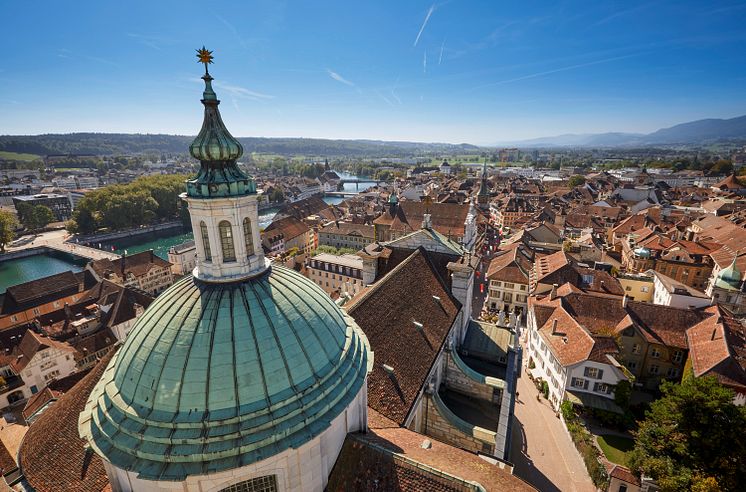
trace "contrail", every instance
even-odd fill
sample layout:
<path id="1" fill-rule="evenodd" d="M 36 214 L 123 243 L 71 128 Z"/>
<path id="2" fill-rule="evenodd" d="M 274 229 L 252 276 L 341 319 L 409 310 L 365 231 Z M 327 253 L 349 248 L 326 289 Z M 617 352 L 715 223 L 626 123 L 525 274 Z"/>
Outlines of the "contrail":
<path id="1" fill-rule="evenodd" d="M 427 65 L 427 51 L 424 52 L 423 63 L 423 73 L 425 73 L 426 75 Z"/>
<path id="2" fill-rule="evenodd" d="M 355 87 L 354 83 L 342 77 L 342 76 L 335 72 L 329 69 L 327 69 L 327 71 L 330 77 L 335 80 L 344 84 Z"/>
<path id="3" fill-rule="evenodd" d="M 514 78 L 494 82 L 485 84 L 469 89 L 470 91 L 492 86 L 530 79 L 547 75 L 576 69 L 615 61 L 639 56 L 645 54 L 645 52 L 644 52 L 608 58 L 584 63 L 572 65 L 526 75 Z"/>
<path id="4" fill-rule="evenodd" d="M 418 33 L 414 42 L 413 47 L 416 47 L 423 32 L 434 10 L 435 6 L 435 4 L 433 4 L 429 9 L 424 20 L 422 25 Z"/>
<path id="5" fill-rule="evenodd" d="M 441 65 L 443 55 L 445 40 L 445 38 L 442 43 L 439 56 L 438 65 Z"/>

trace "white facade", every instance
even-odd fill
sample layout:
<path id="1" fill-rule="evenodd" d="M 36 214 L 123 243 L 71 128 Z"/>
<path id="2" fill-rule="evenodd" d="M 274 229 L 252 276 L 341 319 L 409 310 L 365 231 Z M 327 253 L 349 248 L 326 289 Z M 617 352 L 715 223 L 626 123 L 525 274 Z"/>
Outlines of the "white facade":
<path id="1" fill-rule="evenodd" d="M 672 288 L 673 292 L 662 283 L 658 274 L 654 274 L 654 289 L 653 304 L 662 305 L 679 308 L 687 308 L 694 309 L 708 306 L 712 304 L 711 299 L 702 292 L 702 296 L 692 295 L 688 289 L 680 289 Z"/>
<path id="2" fill-rule="evenodd" d="M 312 257 L 306 267 L 306 276 L 329 294 L 338 292 L 342 295 L 347 294 L 354 296 L 362 289 L 363 285 L 362 275 L 363 259 L 356 255 L 335 255 L 323 253 Z"/>
<path id="3" fill-rule="evenodd" d="M 233 281 L 259 274 L 267 268 L 261 242 L 258 223 L 253 223 L 252 218 L 258 217 L 258 205 L 256 195 L 206 199 L 189 197 L 185 194 L 181 196 L 187 201 L 197 248 L 197 265 L 193 272 L 196 278 L 209 281 Z M 221 224 L 230 226 L 222 229 L 228 234 L 221 232 Z"/>
<path id="4" fill-rule="evenodd" d="M 589 360 L 585 360 L 575 364 L 564 366 L 552 352 L 550 345 L 544 340 L 538 331 L 533 310 L 529 310 L 528 319 L 528 347 L 529 359 L 534 362 L 535 368 L 530 371 L 534 377 L 539 377 L 548 383 L 549 391 L 549 399 L 556 410 L 566 398 L 566 394 L 568 390 L 585 392 L 612 399 L 614 398 L 613 387 L 626 378 L 620 368 L 613 365 Z"/>
<path id="5" fill-rule="evenodd" d="M 172 264 L 171 269 L 172 273 L 179 275 L 188 275 L 193 271 L 197 264 L 197 253 L 196 242 L 190 247 L 184 247 L 184 244 L 171 247 L 168 253 L 168 261 Z"/>
<path id="6" fill-rule="evenodd" d="M 528 280 L 525 284 L 491 280 L 489 284 L 488 298 L 487 301 L 488 305 L 491 309 L 510 310 L 516 307 L 521 308 L 521 312 L 525 313 L 527 307 L 528 295 Z"/>
<path id="7" fill-rule="evenodd" d="M 289 449 L 261 461 L 239 468 L 206 475 L 190 476 L 183 482 L 151 481 L 138 478 L 136 473 L 118 468 L 103 460 L 113 491 L 118 492 L 222 492 L 229 487 L 251 479 L 274 476 L 277 492 L 290 492 L 323 491 L 327 484 L 329 476 L 343 445 L 347 433 L 361 431 L 367 429 L 367 377 L 358 394 L 348 407 L 335 418 L 327 429 L 313 439 L 295 449 Z"/>

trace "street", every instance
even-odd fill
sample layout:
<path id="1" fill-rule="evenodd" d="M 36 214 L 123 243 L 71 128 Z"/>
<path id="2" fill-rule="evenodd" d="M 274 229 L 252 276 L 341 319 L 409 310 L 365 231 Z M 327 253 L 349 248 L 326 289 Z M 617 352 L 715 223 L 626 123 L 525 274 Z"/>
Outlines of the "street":
<path id="1" fill-rule="evenodd" d="M 518 380 L 512 440 L 511 462 L 515 464 L 514 473 L 543 492 L 553 492 L 557 491 L 568 492 L 592 492 L 596 489 L 587 473 L 584 463 L 563 424 L 545 399 L 537 400 L 538 391 L 526 374 L 524 367 Z"/>

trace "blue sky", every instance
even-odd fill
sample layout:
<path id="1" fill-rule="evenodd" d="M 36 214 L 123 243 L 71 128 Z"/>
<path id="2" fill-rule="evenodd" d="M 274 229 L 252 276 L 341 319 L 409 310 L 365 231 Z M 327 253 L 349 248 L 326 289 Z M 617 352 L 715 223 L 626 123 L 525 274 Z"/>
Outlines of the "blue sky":
<path id="1" fill-rule="evenodd" d="M 196 134 L 201 122 L 201 66 L 196 63 L 195 49 L 204 45 L 216 54 L 212 71 L 226 124 L 236 136 L 284 136 L 490 143 L 566 133 L 617 131 L 647 132 L 684 121 L 708 117 L 735 117 L 746 113 L 746 1 L 571 2 L 427 1 L 252 1 L 230 2 L 76 0 L 72 2 L 46 1 L 32 2 L 2 1 L 4 61 L 0 68 L 0 135 L 84 131 Z"/>

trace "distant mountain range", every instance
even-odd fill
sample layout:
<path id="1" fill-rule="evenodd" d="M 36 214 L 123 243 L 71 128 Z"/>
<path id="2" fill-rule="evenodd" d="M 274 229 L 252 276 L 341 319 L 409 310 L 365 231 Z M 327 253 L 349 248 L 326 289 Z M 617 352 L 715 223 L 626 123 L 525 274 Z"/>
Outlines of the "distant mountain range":
<path id="1" fill-rule="evenodd" d="M 729 141 L 741 141 L 746 142 L 746 115 L 729 119 L 704 119 L 680 124 L 647 134 L 613 132 L 596 134 L 567 134 L 551 137 L 545 137 L 519 141 L 507 142 L 500 144 L 521 147 L 636 147 L 686 145 L 698 145 Z"/>
<path id="2" fill-rule="evenodd" d="M 623 147 L 687 146 L 724 142 L 746 143 L 746 116 L 729 119 L 706 119 L 680 124 L 648 134 L 622 133 L 582 134 L 570 134 L 497 144 L 493 147 L 511 146 L 524 148 L 557 147 L 585 147 L 590 148 Z M 0 151 L 24 154 L 48 155 L 57 154 L 131 155 L 136 154 L 181 154 L 186 153 L 193 136 L 157 134 L 70 133 L 72 134 L 14 135 L 0 136 Z M 336 140 L 305 138 L 279 138 L 243 137 L 238 139 L 244 147 L 245 153 L 257 152 L 288 156 L 396 158 L 461 154 L 478 154 L 488 149 L 469 144 L 428 143 L 397 141 L 363 140 Z"/>

